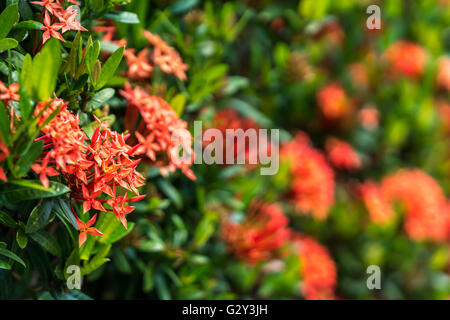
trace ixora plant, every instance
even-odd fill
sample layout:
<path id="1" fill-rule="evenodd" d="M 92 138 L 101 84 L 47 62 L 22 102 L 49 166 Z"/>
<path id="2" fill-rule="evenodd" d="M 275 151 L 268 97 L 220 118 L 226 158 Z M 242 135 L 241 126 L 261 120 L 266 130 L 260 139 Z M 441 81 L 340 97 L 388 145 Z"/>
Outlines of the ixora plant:
<path id="1" fill-rule="evenodd" d="M 450 129 L 450 48 L 448 44 L 449 1 L 384 1 L 374 30 L 366 27 L 366 8 L 362 1 L 317 1 L 187 0 L 0 0 L 0 299 L 361 299 L 447 299 L 450 295 L 450 194 L 448 141 Z M 233 133 L 240 130 L 245 136 L 234 139 Z"/>
<path id="2" fill-rule="evenodd" d="M 115 5 L 122 1 L 50 1 L 8 1 L 0 16 L 4 23 L 1 28 L 1 50 L 6 54 L 1 63 L 5 81 L 0 83 L 1 152 L 0 222 L 16 235 L 14 243 L 1 242 L 0 255 L 0 269 L 11 270 L 17 264 L 28 270 L 47 257 L 36 245 L 58 259 L 55 276 L 61 279 L 69 277 L 64 271 L 71 265 L 81 265 L 81 275 L 88 275 L 108 261 L 107 257 L 113 244 L 128 234 L 134 227 L 134 223 L 127 223 L 127 216 L 136 209 L 132 204 L 146 198 L 139 190 L 146 184 L 146 179 L 139 169 L 146 171 L 140 164 L 141 160 L 165 173 L 177 169 L 170 158 L 171 134 L 178 128 L 186 128 L 186 124 L 163 98 L 147 93 L 145 87 L 136 85 L 133 90 L 127 80 L 149 80 L 157 70 L 185 79 L 186 66 L 176 52 L 159 37 L 143 29 L 143 34 L 148 38 L 149 46 L 138 58 L 134 56 L 134 49 L 125 49 L 125 45 L 110 43 L 111 52 L 105 50 L 99 40 L 94 41 L 86 26 L 98 23 L 97 29 L 102 30 L 103 19 L 135 24 L 139 22 L 135 13 L 115 11 Z M 125 133 L 113 130 L 114 116 L 100 108 L 117 93 L 113 87 L 123 87 L 122 93 L 129 101 L 125 124 Z M 116 75 L 125 53 L 129 67 L 122 78 Z M 25 252 L 36 252 L 40 257 L 32 253 L 37 260 L 24 261 Z M 181 169 L 192 179 L 196 177 L 185 163 Z"/>

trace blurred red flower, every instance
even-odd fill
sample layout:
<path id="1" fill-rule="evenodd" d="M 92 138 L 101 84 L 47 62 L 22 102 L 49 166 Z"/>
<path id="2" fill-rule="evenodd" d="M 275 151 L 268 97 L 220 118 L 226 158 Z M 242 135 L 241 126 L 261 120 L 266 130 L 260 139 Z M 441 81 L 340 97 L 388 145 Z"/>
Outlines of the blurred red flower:
<path id="1" fill-rule="evenodd" d="M 326 300 L 335 299 L 335 289 L 337 285 L 337 268 L 335 263 L 327 249 L 312 238 L 299 234 L 293 234 L 292 238 L 294 245 L 298 251 L 301 266 L 300 271 L 302 282 L 301 290 L 304 297 L 309 300 Z"/>
<path id="2" fill-rule="evenodd" d="M 395 76 L 403 75 L 412 78 L 420 77 L 424 71 L 427 58 L 426 53 L 422 47 L 413 43 L 405 41 L 397 41 L 388 47 L 381 57 L 387 64 L 388 72 Z"/>
<path id="3" fill-rule="evenodd" d="M 304 214 L 312 213 L 313 217 L 321 220 L 326 218 L 331 207 L 334 203 L 334 190 L 335 184 L 333 171 L 328 164 L 323 154 L 312 147 L 308 137 L 303 133 L 298 133 L 294 140 L 283 146 L 281 150 L 281 161 L 289 161 L 292 179 L 289 194 L 297 209 Z"/>
<path id="4" fill-rule="evenodd" d="M 328 138 L 326 142 L 326 149 L 328 158 L 330 162 L 335 168 L 339 169 L 356 170 L 361 168 L 362 164 L 359 156 L 352 146 L 346 142 L 340 140 L 335 138 Z"/>
<path id="5" fill-rule="evenodd" d="M 323 116 L 327 120 L 339 120 L 350 112 L 352 108 L 351 101 L 347 96 L 345 92 L 341 86 L 337 83 L 333 83 L 325 86 L 320 89 L 317 94 L 317 101 Z"/>
<path id="6" fill-rule="evenodd" d="M 127 83 L 124 91 L 120 92 L 129 102 L 125 116 L 125 129 L 134 134 L 139 144 L 137 146 L 136 155 L 146 155 L 154 165 L 160 167 L 161 173 L 165 175 L 169 172 L 173 172 L 178 168 L 190 179 L 195 180 L 195 176 L 190 167 L 193 161 L 193 154 L 191 137 L 179 137 L 180 140 L 173 139 L 175 134 L 182 131 L 187 133 L 187 123 L 179 118 L 177 114 L 165 100 L 158 96 L 151 95 L 144 89 L 140 87 L 133 88 Z M 191 163 L 185 163 L 175 162 L 173 158 L 172 149 L 181 144 L 186 151 L 192 155 Z"/>
<path id="7" fill-rule="evenodd" d="M 242 223 L 237 223 L 227 220 L 222 227 L 222 234 L 230 249 L 236 256 L 252 264 L 271 258 L 274 251 L 281 247 L 289 237 L 288 220 L 281 210 L 278 204 L 267 204 L 256 200 L 251 203 L 246 216 Z"/>

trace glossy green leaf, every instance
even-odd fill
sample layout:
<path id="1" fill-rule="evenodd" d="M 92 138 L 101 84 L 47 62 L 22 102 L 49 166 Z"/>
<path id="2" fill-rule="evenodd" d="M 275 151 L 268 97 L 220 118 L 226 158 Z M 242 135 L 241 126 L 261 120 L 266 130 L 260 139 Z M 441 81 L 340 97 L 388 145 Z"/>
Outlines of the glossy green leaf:
<path id="1" fill-rule="evenodd" d="M 111 88 L 106 88 L 96 93 L 93 97 L 87 104 L 86 106 L 88 111 L 92 112 L 93 111 L 105 105 L 108 101 L 110 99 L 114 96 L 115 92 L 115 90 Z"/>
<path id="2" fill-rule="evenodd" d="M 18 256 L 14 253 L 4 248 L 0 248 L 0 255 L 7 257 L 19 263 L 24 267 L 26 268 L 26 265 L 24 261 Z"/>
<path id="3" fill-rule="evenodd" d="M 4 51 L 16 48 L 18 45 L 19 44 L 17 40 L 12 38 L 5 38 L 0 40 L 0 51 Z"/>
<path id="4" fill-rule="evenodd" d="M 43 230 L 39 230 L 39 231 L 32 233 L 29 234 L 29 237 L 33 240 L 43 248 L 50 253 L 55 256 L 61 256 L 61 249 L 57 241 L 52 235 L 48 233 Z"/>
<path id="5" fill-rule="evenodd" d="M 17 227 L 17 224 L 12 217 L 8 214 L 0 210 L 0 224 L 2 224 L 8 227 L 15 228 L 13 227 Z"/>
<path id="6" fill-rule="evenodd" d="M 8 147 L 10 143 L 11 132 L 10 129 L 10 121 L 9 116 L 3 102 L 0 101 L 0 136 L 4 144 L 5 143 Z"/>
<path id="7" fill-rule="evenodd" d="M 111 245 L 103 245 L 99 252 L 87 263 L 81 268 L 81 273 L 83 276 L 91 273 L 97 269 L 110 260 L 110 259 L 106 258 L 111 248 Z"/>
<path id="8" fill-rule="evenodd" d="M 7 183 L 0 184 L 0 203 L 11 202 L 17 202 L 34 199 L 47 198 L 59 196 L 66 193 L 70 191 L 68 187 L 59 183 L 50 180 L 50 187 L 46 188 L 41 185 L 39 181 L 29 180 L 12 180 Z"/>
<path id="9" fill-rule="evenodd" d="M 35 30 L 39 30 L 42 28 L 43 24 L 37 21 L 29 20 L 25 21 L 20 22 L 14 26 L 14 29 L 24 29 Z"/>
<path id="10" fill-rule="evenodd" d="M 108 59 L 104 65 L 102 66 L 100 76 L 98 82 L 94 86 L 96 90 L 98 90 L 105 86 L 110 79 L 114 76 L 116 71 L 119 66 L 122 59 L 124 53 L 125 47 L 121 47 L 115 51 Z"/>
<path id="11" fill-rule="evenodd" d="M 38 54 L 34 57 L 31 71 L 27 78 L 24 78 L 27 91 L 35 100 L 44 101 L 55 91 L 59 70 L 61 63 L 61 50 L 58 40 L 50 39 L 44 46 Z"/>
<path id="12" fill-rule="evenodd" d="M 115 12 L 109 13 L 105 15 L 105 18 L 113 20 L 119 22 L 127 24 L 137 24 L 140 22 L 138 17 L 136 13 L 124 11 L 120 11 L 122 12 Z"/>
<path id="13" fill-rule="evenodd" d="M 51 199 L 49 200 L 43 201 L 41 205 L 36 206 L 32 211 L 28 219 L 25 229 L 25 233 L 32 233 L 37 231 L 41 229 L 47 225 L 50 219 L 52 210 L 55 202 Z"/>
<path id="14" fill-rule="evenodd" d="M 19 19 L 18 4 L 16 3 L 17 4 L 12 4 L 6 7 L 0 15 L 0 39 L 2 39 L 6 37 L 12 28 L 13 26 L 18 20 Z"/>
<path id="15" fill-rule="evenodd" d="M 25 249 L 28 243 L 28 238 L 26 234 L 20 229 L 19 229 L 16 234 L 16 240 L 18 244 L 21 249 Z"/>
<path id="16" fill-rule="evenodd" d="M 21 157 L 17 162 L 16 165 L 16 176 L 18 177 L 22 177 L 28 173 L 30 169 L 30 168 L 36 161 L 40 156 L 42 153 L 43 147 L 43 143 L 42 141 L 38 141 L 33 143 L 26 153 L 26 155 Z"/>

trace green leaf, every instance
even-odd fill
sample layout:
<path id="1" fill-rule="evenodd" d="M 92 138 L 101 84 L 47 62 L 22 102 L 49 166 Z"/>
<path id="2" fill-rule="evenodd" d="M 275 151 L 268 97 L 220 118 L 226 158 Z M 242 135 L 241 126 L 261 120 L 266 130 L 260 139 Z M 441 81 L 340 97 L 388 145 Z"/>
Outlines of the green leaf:
<path id="1" fill-rule="evenodd" d="M 39 53 L 34 57 L 31 72 L 25 80 L 25 86 L 30 96 L 36 100 L 44 101 L 53 94 L 56 87 L 56 84 L 61 63 L 61 50 L 59 42 L 54 39 L 47 42 Z"/>
<path id="2" fill-rule="evenodd" d="M 0 101 L 0 135 L 3 142 L 5 144 L 8 146 L 10 145 L 10 138 L 11 134 L 10 127 L 10 119 L 6 109 L 3 103 L 3 102 Z"/>
<path id="3" fill-rule="evenodd" d="M 81 61 L 82 47 L 82 40 L 81 33 L 82 32 L 78 31 L 72 43 L 72 46 L 68 58 L 69 66 L 71 73 L 72 77 L 74 77 L 77 72 L 77 70 Z"/>
<path id="4" fill-rule="evenodd" d="M 17 227 L 17 223 L 10 217 L 10 215 L 0 210 L 0 224 L 2 224 L 4 225 L 12 228 Z"/>
<path id="5" fill-rule="evenodd" d="M 0 22 L 1 20 L 0 29 L 0 39 L 2 39 L 6 37 L 12 28 L 14 24 L 19 20 L 18 4 L 16 3 L 12 4 L 7 7 L 3 11 L 0 15 Z"/>
<path id="6" fill-rule="evenodd" d="M 91 77 L 92 83 L 95 88 L 96 86 L 99 81 L 101 74 L 102 69 L 101 64 L 99 60 L 98 61 L 97 59 L 92 68 Z"/>
<path id="7" fill-rule="evenodd" d="M 61 256 L 61 249 L 57 241 L 52 235 L 48 233 L 43 230 L 39 230 L 39 231 L 29 234 L 29 237 L 51 254 L 55 256 Z"/>
<path id="8" fill-rule="evenodd" d="M 181 94 L 177 94 L 170 102 L 170 105 L 175 111 L 178 115 L 181 115 L 183 112 L 186 101 L 186 99 L 185 95 Z"/>
<path id="9" fill-rule="evenodd" d="M 17 24 L 12 28 L 17 29 L 23 29 L 36 30 L 40 30 L 43 25 L 43 24 L 37 21 L 29 20 L 25 21 L 23 21 Z"/>
<path id="10" fill-rule="evenodd" d="M 16 234 L 16 240 L 20 248 L 22 249 L 26 248 L 26 247 L 28 243 L 28 238 L 26 234 L 20 229 L 19 229 Z"/>
<path id="11" fill-rule="evenodd" d="M 18 256 L 14 253 L 6 249 L 2 248 L 0 248 L 0 255 L 6 256 L 7 257 L 19 263 L 24 267 L 26 268 L 26 265 L 24 261 Z"/>
<path id="12" fill-rule="evenodd" d="M 130 222 L 127 225 L 127 230 L 123 225 L 113 214 L 109 213 L 101 213 L 96 223 L 95 227 L 103 233 L 103 236 L 97 239 L 100 243 L 111 244 L 119 240 L 124 237 L 132 231 L 134 227 L 134 223 Z"/>
<path id="13" fill-rule="evenodd" d="M 32 114 L 34 108 L 33 107 L 30 100 L 28 95 L 27 92 L 23 86 L 19 86 L 20 101 L 19 103 L 22 120 L 24 121 L 28 120 Z M 25 70 L 30 67 L 32 62 L 31 57 L 30 55 L 26 55 L 24 59 L 22 65 L 22 70 L 21 77 L 23 73 L 24 74 L 23 70 Z"/>
<path id="14" fill-rule="evenodd" d="M 0 260 L 0 269 L 9 270 L 11 269 L 11 267 L 8 263 L 1 259 Z"/>
<path id="15" fill-rule="evenodd" d="M 199 2 L 199 0 L 180 0 L 171 5 L 170 10 L 173 14 L 178 14 L 187 12 L 196 6 Z"/>
<path id="16" fill-rule="evenodd" d="M 127 24 L 139 24 L 140 22 L 137 14 L 132 12 L 122 11 L 120 12 L 114 12 L 106 14 L 104 18 L 109 19 L 119 22 Z"/>
<path id="17" fill-rule="evenodd" d="M 26 155 L 25 155 L 20 158 L 19 159 L 16 164 L 16 176 L 20 178 L 27 174 L 30 169 L 30 168 L 36 161 L 42 153 L 43 147 L 43 141 L 38 141 L 34 143 L 33 143 L 26 153 Z"/>
<path id="18" fill-rule="evenodd" d="M 99 56 L 100 52 L 100 40 L 99 42 L 98 40 L 94 42 L 92 46 L 88 47 L 86 55 L 86 66 L 90 76 L 92 73 L 92 69 Z"/>
<path id="19" fill-rule="evenodd" d="M 66 222 L 73 226 L 74 229 L 78 231 L 78 227 L 74 216 L 68 204 L 65 200 L 59 198 L 56 200 L 57 204 L 54 208 L 56 215 L 64 222 Z"/>
<path id="20" fill-rule="evenodd" d="M 87 263 L 81 268 L 81 274 L 82 276 L 87 275 L 91 273 L 100 267 L 105 263 L 109 261 L 111 259 L 106 258 L 111 248 L 111 245 L 103 245 L 102 247 L 96 255 Z"/>
<path id="21" fill-rule="evenodd" d="M 37 231 L 41 229 L 47 225 L 50 219 L 52 210 L 54 203 L 52 199 L 45 201 L 40 205 L 36 206 L 32 211 L 28 219 L 25 229 L 25 233 L 32 233 Z"/>
<path id="22" fill-rule="evenodd" d="M 16 48 L 18 45 L 19 44 L 17 40 L 12 38 L 5 38 L 0 40 L 0 51 L 5 51 L 7 50 Z"/>
<path id="23" fill-rule="evenodd" d="M 88 111 L 91 112 L 103 106 L 106 102 L 114 96 L 115 92 L 115 90 L 111 88 L 106 88 L 95 94 L 92 99 L 88 102 L 86 106 Z"/>
<path id="24" fill-rule="evenodd" d="M 102 67 L 101 69 L 101 73 L 98 81 L 95 86 L 94 86 L 96 90 L 98 90 L 105 86 L 109 80 L 113 77 L 122 59 L 124 53 L 125 47 L 121 47 L 115 51 Z"/>
<path id="25" fill-rule="evenodd" d="M 158 186 L 167 197 L 174 203 L 177 208 L 181 208 L 183 204 L 182 198 L 180 194 L 177 189 L 166 180 L 164 179 L 158 179 L 157 178 L 156 183 Z"/>
<path id="26" fill-rule="evenodd" d="M 8 182 L 10 183 L 0 184 L 0 203 L 11 202 L 18 202 L 35 199 L 55 197 L 66 193 L 70 191 L 68 187 L 62 184 L 50 180 L 50 187 L 48 188 L 43 187 L 38 181 L 30 180 L 12 180 Z"/>

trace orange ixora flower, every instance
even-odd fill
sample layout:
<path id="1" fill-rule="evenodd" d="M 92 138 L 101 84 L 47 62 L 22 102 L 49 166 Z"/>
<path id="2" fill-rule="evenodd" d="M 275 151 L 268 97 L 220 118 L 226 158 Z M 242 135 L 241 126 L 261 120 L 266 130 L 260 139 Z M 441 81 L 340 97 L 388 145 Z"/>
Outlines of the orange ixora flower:
<path id="1" fill-rule="evenodd" d="M 367 106 L 361 109 L 358 114 L 359 123 L 365 128 L 368 129 L 375 129 L 378 127 L 379 123 L 379 112 L 377 108 L 371 105 L 367 105 Z"/>
<path id="2" fill-rule="evenodd" d="M 321 220 L 326 218 L 331 207 L 334 203 L 334 190 L 335 184 L 333 171 L 328 164 L 323 154 L 312 147 L 308 137 L 303 133 L 298 133 L 294 140 L 283 146 L 281 150 L 281 157 L 282 161 L 288 161 L 290 165 L 290 170 L 292 178 L 289 194 L 289 196 L 299 211 L 304 214 L 311 213 L 317 219 Z"/>
<path id="3" fill-rule="evenodd" d="M 397 41 L 387 48 L 382 57 L 382 58 L 386 63 L 388 72 L 395 76 L 401 75 L 412 78 L 416 78 L 422 75 L 425 69 L 427 58 L 426 53 L 422 47 L 411 42 L 405 41 Z"/>
<path id="4" fill-rule="evenodd" d="M 355 170 L 360 169 L 362 165 L 361 160 L 359 156 L 350 144 L 335 138 L 329 138 L 326 142 L 326 149 L 329 161 L 335 168 L 340 169 Z"/>
<path id="5" fill-rule="evenodd" d="M 374 183 L 369 181 L 359 186 L 359 191 L 363 201 L 369 213 L 371 221 L 377 224 L 382 224 L 390 222 L 394 216 L 394 212 L 390 204 L 383 193 L 383 190 L 379 186 Z"/>
<path id="6" fill-rule="evenodd" d="M 424 172 L 420 170 L 406 170 L 402 169 L 393 174 L 386 177 L 382 180 L 381 187 L 388 200 L 392 202 L 399 202 L 403 205 L 405 212 L 405 230 L 409 237 L 417 241 L 428 240 L 438 242 L 449 240 L 449 231 L 450 213 L 447 209 L 447 200 L 442 189 L 434 179 Z"/>
<path id="7" fill-rule="evenodd" d="M 247 214 L 245 218 L 240 224 L 229 220 L 225 222 L 222 228 L 222 234 L 230 249 L 236 256 L 252 264 L 271 258 L 276 250 L 280 248 L 285 243 L 289 236 L 288 224 L 288 220 L 281 210 L 278 204 L 268 204 L 258 201 L 253 201 L 250 206 Z"/>
<path id="8" fill-rule="evenodd" d="M 79 237 L 79 246 L 80 248 L 87 239 L 87 235 L 88 233 L 94 236 L 100 236 L 104 235 L 99 230 L 92 226 L 95 222 L 97 217 L 96 213 L 89 221 L 85 223 L 78 219 L 78 217 L 74 217 L 76 218 L 77 225 L 80 232 Z"/>
<path id="9" fill-rule="evenodd" d="M 171 150 L 181 143 L 183 147 L 189 154 L 193 155 L 191 136 L 187 137 L 180 137 L 181 141 L 174 139 L 176 133 L 180 131 L 187 132 L 187 123 L 179 118 L 177 114 L 165 100 L 158 96 L 151 95 L 144 89 L 140 87 L 133 88 L 127 83 L 124 91 L 120 92 L 129 102 L 125 116 L 125 129 L 134 134 L 139 143 L 135 153 L 137 155 L 146 155 L 150 162 L 159 167 L 163 175 L 167 175 L 168 172 L 173 172 L 178 168 L 190 179 L 195 180 L 195 176 L 190 167 L 193 161 L 193 157 L 189 163 L 174 160 Z"/>
<path id="10" fill-rule="evenodd" d="M 293 234 L 292 239 L 294 246 L 299 254 L 300 264 L 300 274 L 302 278 L 301 291 L 304 297 L 309 300 L 328 300 L 336 298 L 335 291 L 337 284 L 337 268 L 334 261 L 325 247 L 312 238 L 299 234 Z"/>
<path id="11" fill-rule="evenodd" d="M 77 214 L 72 204 L 74 200 L 83 206 L 83 214 L 93 210 L 113 212 L 126 228 L 126 218 L 117 212 L 117 204 L 107 199 L 120 199 L 121 208 L 127 207 L 127 214 L 135 209 L 127 204 L 138 201 L 146 196 L 140 196 L 137 188 L 144 185 L 145 179 L 136 169 L 140 161 L 132 159 L 139 145 L 132 147 L 126 143 L 128 135 L 120 134 L 110 129 L 108 123 L 102 122 L 96 118 L 98 125 L 90 139 L 79 126 L 79 119 L 67 109 L 67 103 L 60 99 L 54 98 L 44 102 L 40 102 L 35 109 L 35 116 L 40 125 L 45 124 L 42 129 L 42 136 L 37 139 L 44 141 L 44 150 L 40 158 L 32 168 L 40 177 L 42 183 L 45 187 L 49 187 L 49 181 L 48 177 L 62 174 L 71 190 L 70 201 L 73 213 L 77 218 Z M 118 194 L 119 189 L 135 193 L 135 197 L 128 197 L 126 192 Z M 46 119 L 55 112 L 58 114 L 45 125 Z"/>
<path id="12" fill-rule="evenodd" d="M 227 130 L 232 130 L 234 131 L 240 129 L 246 132 L 251 129 L 254 129 L 256 133 L 261 128 L 256 122 L 249 118 L 244 117 L 237 111 L 230 107 L 229 108 L 218 110 L 215 114 L 210 127 L 216 129 L 222 133 L 223 137 L 227 136 Z M 223 153 L 222 163 L 226 163 L 227 152 L 233 149 L 233 163 L 237 163 L 238 156 L 244 155 L 245 163 L 251 167 L 250 158 L 257 162 L 258 154 L 258 146 L 266 145 L 269 152 L 271 147 L 269 141 L 264 142 L 261 140 L 262 136 L 256 135 L 257 143 L 255 144 L 251 143 L 247 143 L 247 141 L 238 139 L 234 141 L 232 146 L 227 145 L 226 141 L 223 142 L 223 148 L 222 155 Z M 204 141 L 205 146 L 212 142 Z"/>
<path id="13" fill-rule="evenodd" d="M 328 120 L 336 120 L 340 119 L 346 115 L 350 112 L 352 108 L 351 101 L 347 96 L 345 92 L 341 86 L 337 83 L 333 83 L 326 86 L 320 89 L 317 94 L 317 101 L 321 111 L 324 118 Z"/>
<path id="14" fill-rule="evenodd" d="M 0 99 L 3 103 L 4 101 L 5 106 L 8 110 L 9 107 L 10 117 L 10 128 L 13 129 L 14 127 L 14 118 L 15 116 L 18 120 L 20 118 L 19 117 L 11 103 L 11 102 L 20 100 L 20 97 L 18 93 L 19 89 L 19 83 L 14 83 L 10 85 L 7 87 L 1 80 L 0 82 Z"/>
<path id="15" fill-rule="evenodd" d="M 173 74 L 181 80 L 186 80 L 186 75 L 185 73 L 188 68 L 187 64 L 184 64 L 180 56 L 176 50 L 170 46 L 163 40 L 159 36 L 152 33 L 146 30 L 143 31 L 145 37 L 153 47 L 153 51 L 151 55 L 152 61 L 161 68 L 162 71 L 168 74 Z"/>
<path id="16" fill-rule="evenodd" d="M 450 57 L 446 56 L 439 58 L 438 63 L 437 84 L 440 87 L 447 90 L 448 91 L 450 91 Z"/>
<path id="17" fill-rule="evenodd" d="M 135 49 L 127 49 L 124 55 L 127 61 L 128 65 L 128 78 L 136 80 L 145 80 L 150 78 L 152 74 L 153 67 L 150 63 L 148 56 L 149 56 L 149 50 L 147 49 L 142 50 L 136 57 L 135 53 Z"/>
<path id="18" fill-rule="evenodd" d="M 62 34 L 72 30 L 89 31 L 80 24 L 79 19 L 80 11 L 69 5 L 71 3 L 80 6 L 79 2 L 72 0 L 62 2 L 59 0 L 43 0 L 41 1 L 31 1 L 32 4 L 43 7 L 41 15 L 41 23 L 43 17 L 43 25 L 40 30 L 44 31 L 41 43 L 41 46 L 47 42 L 52 37 L 65 42 L 65 40 L 62 36 Z"/>
<path id="19" fill-rule="evenodd" d="M 425 241 L 442 242 L 450 239 L 450 213 L 448 203 L 443 191 L 437 182 L 431 177 L 419 169 L 409 170 L 402 169 L 384 178 L 379 186 L 369 182 L 364 185 L 362 189 L 363 199 L 369 211 L 371 219 L 375 223 L 384 223 L 389 221 L 393 215 L 393 205 L 397 203 L 404 211 L 404 227 L 407 234 L 411 239 L 418 241 Z"/>

